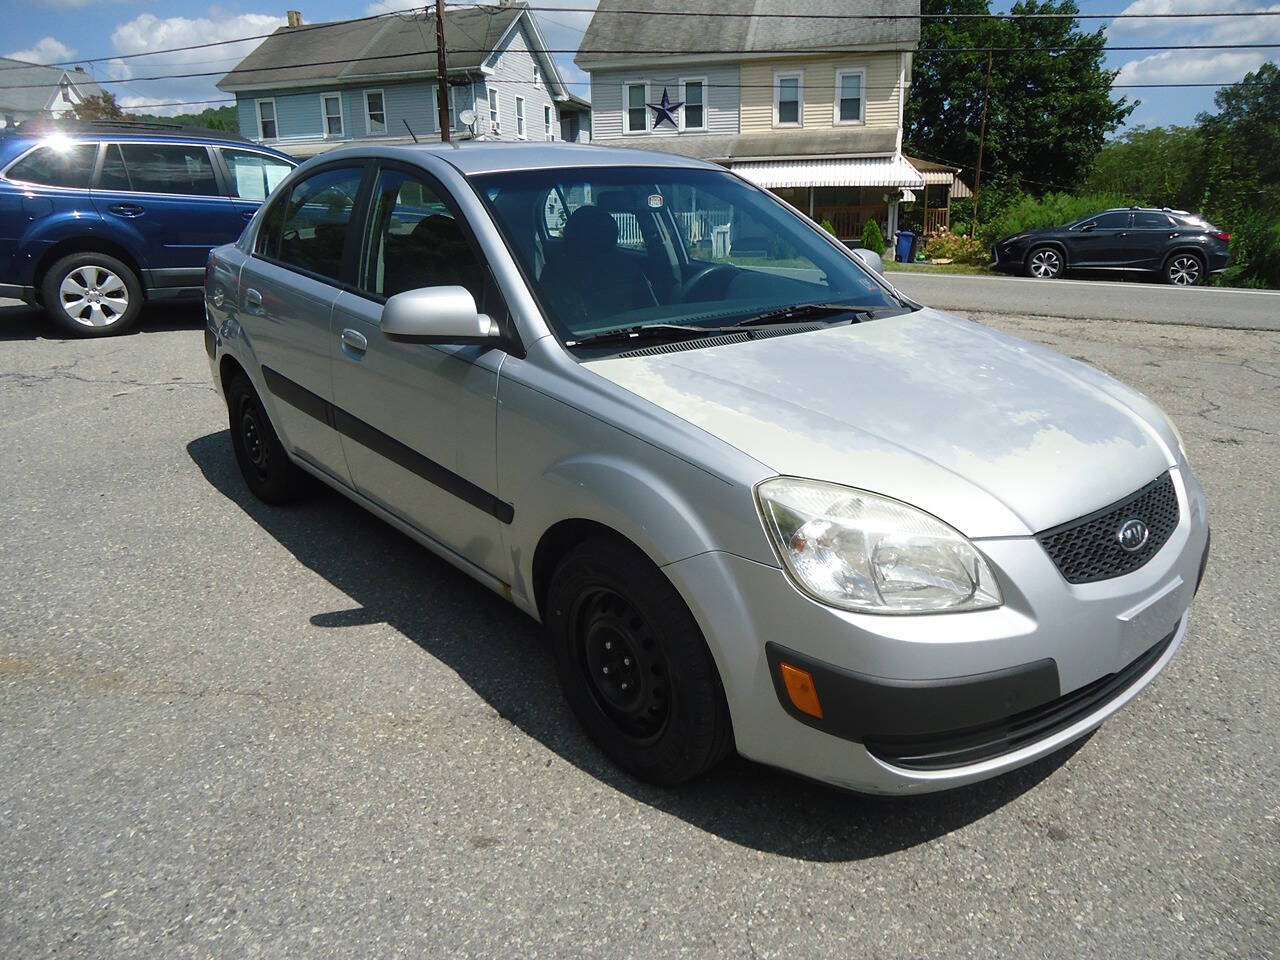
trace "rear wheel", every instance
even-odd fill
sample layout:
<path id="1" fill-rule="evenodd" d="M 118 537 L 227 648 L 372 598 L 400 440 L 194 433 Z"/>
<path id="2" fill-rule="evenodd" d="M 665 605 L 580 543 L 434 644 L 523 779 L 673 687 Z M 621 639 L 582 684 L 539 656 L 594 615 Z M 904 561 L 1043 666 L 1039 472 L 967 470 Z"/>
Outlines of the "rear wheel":
<path id="1" fill-rule="evenodd" d="M 1026 263 L 1026 272 L 1028 276 L 1039 279 L 1053 279 L 1061 275 L 1064 267 L 1062 256 L 1056 248 L 1044 246 L 1033 249 L 1028 256 Z"/>
<path id="2" fill-rule="evenodd" d="M 131 268 L 116 258 L 96 252 L 85 252 L 64 257 L 53 264 L 44 276 L 41 289 L 45 312 L 49 319 L 65 333 L 77 337 L 100 337 L 121 333 L 135 324 L 141 310 L 143 294 L 140 282 Z"/>
<path id="3" fill-rule="evenodd" d="M 624 769 L 645 780 L 667 785 L 687 781 L 716 765 L 731 750 L 732 734 L 726 699 L 713 658 L 691 613 L 669 580 L 649 559 L 631 546 L 608 539 L 595 539 L 576 547 L 558 565 L 547 592 L 546 623 L 565 696 L 578 719 L 601 749 Z"/>
<path id="4" fill-rule="evenodd" d="M 232 377 L 226 391 L 230 429 L 235 457 L 243 477 L 251 492 L 262 501 L 272 504 L 283 504 L 297 500 L 304 491 L 307 478 L 288 456 L 268 418 L 261 402 L 249 380 L 242 372 Z"/>
<path id="5" fill-rule="evenodd" d="M 1203 263 L 1199 257 L 1194 254 L 1184 253 L 1172 256 L 1167 262 L 1163 273 L 1165 282 L 1172 285 L 1187 286 L 1199 285 L 1202 281 L 1205 273 Z"/>

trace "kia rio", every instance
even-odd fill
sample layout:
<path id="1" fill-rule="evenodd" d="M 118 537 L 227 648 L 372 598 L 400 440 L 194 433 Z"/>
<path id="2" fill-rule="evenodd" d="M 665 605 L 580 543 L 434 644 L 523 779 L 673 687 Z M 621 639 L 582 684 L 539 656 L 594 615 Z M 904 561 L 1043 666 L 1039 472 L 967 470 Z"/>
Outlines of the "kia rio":
<path id="1" fill-rule="evenodd" d="M 249 489 L 268 503 L 289 501 L 317 477 L 492 589 L 544 624 L 566 698 L 589 736 L 622 767 L 653 782 L 680 783 L 710 768 L 729 752 L 868 793 L 910 793 L 953 787 L 1014 769 L 1084 736 L 1139 693 L 1170 661 L 1183 638 L 1209 545 L 1206 505 L 1174 426 L 1149 399 L 1093 368 L 1008 335 L 925 308 L 898 293 L 861 257 L 768 193 L 713 164 L 641 151 L 570 145 L 467 144 L 339 149 L 302 165 L 277 188 L 237 243 L 214 250 L 208 267 L 206 344 L 215 381 L 228 403 L 232 447 Z"/>

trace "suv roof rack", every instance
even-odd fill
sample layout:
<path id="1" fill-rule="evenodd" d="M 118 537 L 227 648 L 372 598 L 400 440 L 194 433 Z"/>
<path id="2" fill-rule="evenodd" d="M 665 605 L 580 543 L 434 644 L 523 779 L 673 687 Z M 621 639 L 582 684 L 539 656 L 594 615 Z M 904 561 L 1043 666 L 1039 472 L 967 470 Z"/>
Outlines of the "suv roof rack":
<path id="1" fill-rule="evenodd" d="M 157 133 L 172 135 L 249 142 L 237 132 L 185 126 L 181 124 L 162 121 L 128 120 L 84 120 L 65 118 L 34 118 L 10 127 L 8 132 L 21 135 L 61 133 Z"/>

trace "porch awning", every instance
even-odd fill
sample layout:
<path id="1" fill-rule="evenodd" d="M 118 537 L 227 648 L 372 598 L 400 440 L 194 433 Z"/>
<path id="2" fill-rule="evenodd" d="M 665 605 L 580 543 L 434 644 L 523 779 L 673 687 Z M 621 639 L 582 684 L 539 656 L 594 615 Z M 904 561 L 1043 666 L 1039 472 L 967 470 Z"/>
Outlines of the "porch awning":
<path id="1" fill-rule="evenodd" d="M 924 182 L 921 174 L 901 156 L 790 160 L 780 160 L 761 162 L 733 162 L 729 164 L 732 170 L 761 187 L 768 189 L 791 187 L 892 187 L 923 188 Z"/>

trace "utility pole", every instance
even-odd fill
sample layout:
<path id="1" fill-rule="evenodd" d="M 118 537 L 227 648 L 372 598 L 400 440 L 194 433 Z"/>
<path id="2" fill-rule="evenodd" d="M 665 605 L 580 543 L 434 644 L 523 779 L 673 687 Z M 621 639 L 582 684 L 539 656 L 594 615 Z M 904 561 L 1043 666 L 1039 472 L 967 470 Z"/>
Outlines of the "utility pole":
<path id="1" fill-rule="evenodd" d="M 436 0 L 436 28 L 438 83 L 437 82 L 438 119 L 442 142 L 450 141 L 449 117 L 449 86 L 448 82 L 444 24 L 445 6 L 444 0 Z"/>
<path id="2" fill-rule="evenodd" d="M 983 110 L 980 131 L 979 149 L 973 195 L 973 210 L 971 224 L 971 237 L 975 236 L 978 216 L 978 207 L 981 179 L 985 133 L 988 111 L 989 92 L 992 66 L 992 52 L 989 48 L 984 87 Z"/>

